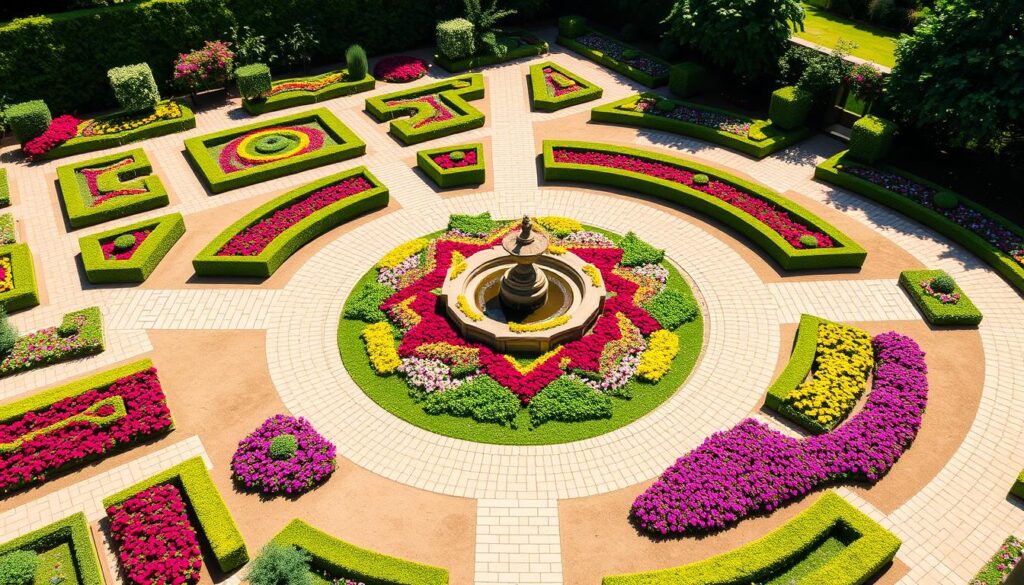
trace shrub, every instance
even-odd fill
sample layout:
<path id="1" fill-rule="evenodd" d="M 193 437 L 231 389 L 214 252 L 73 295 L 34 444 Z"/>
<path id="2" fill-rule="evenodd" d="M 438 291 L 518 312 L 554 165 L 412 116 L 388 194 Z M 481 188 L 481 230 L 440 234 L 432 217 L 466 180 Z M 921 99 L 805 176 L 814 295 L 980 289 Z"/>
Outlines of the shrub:
<path id="1" fill-rule="evenodd" d="M 642 54 L 639 50 L 635 49 L 626 49 L 622 51 L 622 57 L 627 60 L 631 60 L 636 59 L 642 56 Z"/>
<path id="2" fill-rule="evenodd" d="M 701 173 L 693 175 L 692 180 L 695 185 L 706 185 L 710 183 L 710 178 L 708 175 Z"/>
<path id="3" fill-rule="evenodd" d="M 497 423 L 501 424 L 510 423 L 514 420 L 520 409 L 520 400 L 507 388 L 488 376 L 482 375 L 451 389 L 428 394 L 423 409 L 429 414 L 437 415 L 444 413 L 460 417 L 470 417 L 479 422 Z"/>
<path id="4" fill-rule="evenodd" d="M 373 280 L 364 284 L 362 289 L 345 310 L 345 318 L 361 320 L 368 323 L 374 323 L 387 320 L 387 316 L 379 307 L 394 292 L 392 288 Z"/>
<path id="5" fill-rule="evenodd" d="M 34 100 L 12 105 L 6 111 L 8 123 L 18 141 L 23 144 L 41 135 L 48 129 L 52 119 L 50 111 L 45 102 L 41 100 Z"/>
<path id="6" fill-rule="evenodd" d="M 368 64 L 366 52 L 359 44 L 349 46 L 345 53 L 347 71 L 349 80 L 356 81 L 360 80 L 366 77 L 368 73 Z"/>
<path id="7" fill-rule="evenodd" d="M 811 93 L 794 86 L 787 86 L 777 90 L 772 93 L 769 111 L 769 117 L 773 125 L 786 130 L 792 130 L 804 125 L 813 104 L 813 97 Z"/>
<path id="8" fill-rule="evenodd" d="M 146 63 L 135 64 L 112 68 L 107 71 L 107 76 L 115 97 L 122 109 L 128 112 L 135 112 L 153 109 L 160 100 L 160 95 L 150 66 Z"/>
<path id="9" fill-rule="evenodd" d="M 251 585 L 313 585 L 313 580 L 310 571 L 310 558 L 308 554 L 294 546 L 284 546 L 271 542 L 265 546 L 257 557 L 253 560 L 246 578 Z"/>
<path id="10" fill-rule="evenodd" d="M 38 555 L 30 550 L 17 550 L 0 557 L 0 583 L 7 585 L 31 585 L 40 561 Z"/>
<path id="11" fill-rule="evenodd" d="M 956 287 L 954 280 L 948 275 L 944 274 L 934 278 L 930 286 L 937 292 L 945 294 L 949 294 L 953 293 Z"/>
<path id="12" fill-rule="evenodd" d="M 0 357 L 7 355 L 13 348 L 19 336 L 16 327 L 9 321 L 6 310 L 2 304 L 0 304 Z"/>
<path id="13" fill-rule="evenodd" d="M 858 98 L 867 103 L 875 102 L 882 94 L 883 88 L 883 77 L 881 71 L 876 67 L 869 63 L 861 63 L 854 66 L 849 73 L 846 80 L 851 92 Z"/>
<path id="14" fill-rule="evenodd" d="M 638 266 L 646 264 L 660 263 L 664 258 L 664 250 L 656 248 L 638 238 L 633 232 L 628 232 L 624 238 L 620 241 L 620 246 L 623 250 L 623 256 L 621 262 L 622 266 Z"/>
<path id="15" fill-rule="evenodd" d="M 263 63 L 254 63 L 240 67 L 235 71 L 237 87 L 240 94 L 247 100 L 257 99 L 270 91 L 272 86 L 272 80 L 269 66 Z"/>
<path id="16" fill-rule="evenodd" d="M 280 460 L 284 460 L 291 459 L 296 453 L 298 447 L 298 443 L 294 434 L 282 434 L 272 438 L 270 444 L 270 454 L 273 459 Z"/>
<path id="17" fill-rule="evenodd" d="M 65 322 L 60 324 L 57 328 L 57 332 L 60 337 L 64 338 L 68 338 L 74 335 L 80 331 L 80 327 L 76 323 L 72 322 Z"/>
<path id="18" fill-rule="evenodd" d="M 893 122 L 874 116 L 870 115 L 862 118 L 853 124 L 849 145 L 849 156 L 867 163 L 873 163 L 885 157 L 889 152 L 896 126 Z"/>
<path id="19" fill-rule="evenodd" d="M 705 67 L 700 64 L 693 62 L 683 62 L 671 66 L 669 70 L 669 88 L 671 92 L 681 97 L 689 97 L 698 93 L 704 89 L 707 81 L 707 71 Z"/>
<path id="20" fill-rule="evenodd" d="M 530 400 L 528 409 L 532 424 L 536 426 L 551 420 L 571 422 L 608 418 L 612 415 L 612 402 L 610 397 L 595 390 L 590 386 L 575 378 L 562 376 L 549 384 Z"/>
<path id="21" fill-rule="evenodd" d="M 650 315 L 665 329 L 671 331 L 686 323 L 695 319 L 700 312 L 694 300 L 674 289 L 666 288 L 643 305 Z"/>
<path id="22" fill-rule="evenodd" d="M 485 235 L 497 228 L 498 223 L 491 219 L 491 215 L 488 211 L 478 215 L 454 214 L 450 215 L 447 228 L 450 230 L 458 230 L 465 233 L 475 235 Z"/>
<path id="23" fill-rule="evenodd" d="M 559 36 L 573 39 L 587 32 L 587 26 L 585 17 L 575 15 L 569 15 L 558 18 L 558 24 Z"/>
<path id="24" fill-rule="evenodd" d="M 462 151 L 453 151 L 449 154 L 449 158 L 453 161 L 457 161 L 455 162 L 462 161 L 465 157 L 465 153 Z"/>
<path id="25" fill-rule="evenodd" d="M 655 102 L 655 107 L 658 111 L 667 113 L 668 112 L 672 112 L 676 107 L 675 103 L 670 100 L 666 99 L 660 99 Z"/>
<path id="26" fill-rule="evenodd" d="M 805 234 L 800 237 L 799 240 L 800 245 L 805 248 L 815 248 L 818 246 L 818 242 L 817 238 L 809 234 Z"/>
<path id="27" fill-rule="evenodd" d="M 126 251 L 132 248 L 136 244 L 137 240 L 135 236 L 131 234 L 125 234 L 117 237 L 114 241 L 114 248 L 118 251 Z"/>
<path id="28" fill-rule="evenodd" d="M 815 53 L 809 60 L 796 85 L 800 88 L 811 93 L 815 100 L 821 103 L 828 102 L 842 84 L 850 75 L 851 65 L 846 60 L 846 56 L 852 48 L 853 44 L 841 40 L 837 46 L 828 54 Z"/>
<path id="29" fill-rule="evenodd" d="M 214 88 L 225 83 L 233 71 L 233 63 L 234 55 L 226 43 L 219 41 L 206 41 L 203 48 L 186 53 L 179 54 L 174 66 L 173 78 L 176 84 L 186 90 L 194 92 Z"/>
<path id="30" fill-rule="evenodd" d="M 938 207 L 942 209 L 954 209 L 960 204 L 956 194 L 947 190 L 937 192 L 933 199 L 933 203 Z"/>
<path id="31" fill-rule="evenodd" d="M 474 27 L 471 22 L 463 18 L 457 18 L 440 22 L 436 25 L 436 44 L 441 54 L 450 59 L 455 60 L 465 59 L 474 55 L 476 51 L 474 39 Z"/>

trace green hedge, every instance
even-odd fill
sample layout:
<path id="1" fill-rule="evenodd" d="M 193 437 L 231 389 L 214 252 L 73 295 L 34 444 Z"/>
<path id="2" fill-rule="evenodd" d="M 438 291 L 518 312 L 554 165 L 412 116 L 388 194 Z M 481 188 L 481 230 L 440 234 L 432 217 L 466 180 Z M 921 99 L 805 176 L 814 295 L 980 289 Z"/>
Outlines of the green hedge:
<path id="1" fill-rule="evenodd" d="M 7 171 L 6 169 L 0 168 L 0 208 L 6 207 L 11 205 L 11 197 Z"/>
<path id="2" fill-rule="evenodd" d="M 524 43 L 510 50 L 500 57 L 493 54 L 483 54 L 460 59 L 451 59 L 439 52 L 433 56 L 435 63 L 449 72 L 456 73 L 478 68 L 495 65 L 516 59 L 541 55 L 549 52 L 549 44 L 541 40 L 540 44 L 532 44 Z"/>
<path id="3" fill-rule="evenodd" d="M 944 216 L 904 196 L 866 180 L 842 171 L 843 165 L 864 166 L 860 163 L 846 158 L 847 151 L 843 151 L 818 164 L 815 170 L 815 178 L 850 190 L 896 210 L 949 238 L 974 254 L 989 265 L 1013 286 L 1024 292 L 1024 268 L 1013 259 L 980 236 L 948 219 Z M 960 203 L 1003 225 L 1007 229 L 1024 239 L 1024 230 L 992 211 L 963 197 L 957 196 Z M 936 184 L 888 165 L 874 165 L 878 169 L 899 174 L 911 180 L 937 190 L 944 189 Z"/>
<path id="4" fill-rule="evenodd" d="M 773 124 L 783 130 L 793 130 L 805 126 L 807 118 L 813 105 L 813 95 L 809 92 L 794 86 L 787 86 L 774 91 L 771 96 L 769 112 L 769 117 Z"/>
<path id="5" fill-rule="evenodd" d="M 596 107 L 591 110 L 591 120 L 659 130 L 675 134 L 689 136 L 724 146 L 757 158 L 762 158 L 802 140 L 811 134 L 810 128 L 803 127 L 788 132 L 773 125 L 768 121 L 752 119 L 735 112 L 680 100 L 672 100 L 653 93 L 643 93 Z M 763 140 L 754 140 L 748 135 L 744 136 L 685 121 L 632 110 L 623 109 L 619 107 L 635 102 L 641 98 L 648 98 L 671 102 L 690 108 L 737 118 L 751 123 L 751 130 L 757 129 L 766 135 Z"/>
<path id="6" fill-rule="evenodd" d="M 77 317 L 85 315 L 86 320 L 79 331 L 79 338 L 84 340 L 86 345 L 70 351 L 66 351 L 53 358 L 43 361 L 34 361 L 22 362 L 17 365 L 6 370 L 0 371 L 0 377 L 11 375 L 24 371 L 101 353 L 105 350 L 105 343 L 101 310 L 97 307 L 89 307 L 84 309 L 64 314 L 61 321 L 60 327 L 72 326 Z"/>
<path id="7" fill-rule="evenodd" d="M 78 578 L 76 582 L 68 585 L 105 585 L 96 549 L 85 513 L 79 512 L 65 518 L 0 545 L 0 556 L 19 550 L 28 550 L 41 554 L 63 545 L 67 545 L 71 552 L 74 565 L 73 569 Z"/>
<path id="8" fill-rule="evenodd" d="M 169 205 L 169 197 L 159 177 L 153 173 L 151 164 L 143 149 L 139 148 L 123 152 L 58 167 L 57 172 L 61 195 L 69 224 L 75 229 L 97 224 Z M 113 197 L 95 206 L 89 205 L 91 198 L 83 181 L 79 179 L 82 169 L 106 166 L 129 157 L 134 159 L 133 163 L 120 168 L 117 172 L 118 183 L 125 188 L 145 188 L 147 192 L 142 194 Z"/>
<path id="9" fill-rule="evenodd" d="M 456 18 L 438 22 L 435 29 L 438 54 L 448 59 L 460 60 L 472 57 L 476 52 L 474 33 L 475 28 L 473 23 L 463 18 Z"/>
<path id="10" fill-rule="evenodd" d="M 648 572 L 604 577 L 602 585 L 721 585 L 770 581 L 813 552 L 834 533 L 848 533 L 854 538 L 841 552 L 799 579 L 792 585 L 862 585 L 892 561 L 901 544 L 900 539 L 833 492 L 828 492 L 790 521 L 759 539 L 726 553 L 684 566 Z"/>
<path id="11" fill-rule="evenodd" d="M 290 523 L 273 539 L 275 543 L 286 546 L 291 545 L 307 552 L 312 558 L 312 566 L 338 576 L 377 585 L 447 585 L 449 577 L 446 569 L 405 560 L 362 548 L 331 536 L 296 518 Z"/>
<path id="12" fill-rule="evenodd" d="M 855 122 L 852 127 L 849 144 L 849 156 L 858 160 L 871 164 L 875 163 L 885 157 L 889 152 L 896 129 L 895 123 L 872 115 L 866 115 Z"/>
<path id="13" fill-rule="evenodd" d="M 693 62 L 683 62 L 671 66 L 669 72 L 669 90 L 674 94 L 683 98 L 691 97 L 705 89 L 708 83 L 708 71 L 703 65 Z"/>
<path id="14" fill-rule="evenodd" d="M 184 220 L 180 212 L 167 215 L 116 228 L 103 232 L 80 238 L 79 242 L 84 270 L 89 281 L 93 284 L 127 282 L 144 282 L 170 250 L 185 232 Z M 128 260 L 109 260 L 104 257 L 101 245 L 120 235 L 144 229 L 153 230 Z"/>
<path id="15" fill-rule="evenodd" d="M 1019 498 L 1024 499 L 1024 469 L 1018 475 L 1010 491 L 1011 494 Z"/>
<path id="16" fill-rule="evenodd" d="M 7 108 L 5 112 L 9 126 L 18 142 L 23 144 L 43 134 L 49 126 L 52 120 L 52 115 L 46 103 L 42 100 L 32 100 L 27 102 L 17 103 Z"/>
<path id="17" fill-rule="evenodd" d="M 689 160 L 616 145 L 584 142 L 544 140 L 544 179 L 589 182 L 636 191 L 667 200 L 705 214 L 728 225 L 763 249 L 785 270 L 800 270 L 827 268 L 860 267 L 865 260 L 866 252 L 850 238 L 803 207 L 763 186 L 748 182 L 716 168 L 699 164 Z M 782 236 L 748 214 L 712 196 L 677 183 L 633 172 L 594 166 L 554 162 L 553 155 L 554 148 L 590 150 L 640 157 L 702 173 L 742 190 L 752 193 L 788 213 L 792 219 L 827 234 L 837 244 L 832 248 L 795 249 Z"/>
<path id="18" fill-rule="evenodd" d="M 160 95 L 150 66 L 146 62 L 112 68 L 107 71 L 107 76 L 116 99 L 124 112 L 137 112 L 154 108 L 160 100 Z"/>
<path id="19" fill-rule="evenodd" d="M 115 494 L 103 499 L 103 506 L 107 508 L 121 503 L 138 493 L 148 488 L 169 483 L 180 489 L 184 497 L 199 523 L 197 530 L 205 539 L 217 560 L 221 571 L 230 572 L 244 565 L 250 558 L 243 538 L 222 497 L 215 486 L 202 458 L 194 457 Z"/>
<path id="20" fill-rule="evenodd" d="M 479 143 L 473 143 L 448 146 L 427 150 L 417 151 L 417 166 L 422 171 L 441 188 L 447 188 L 466 185 L 478 185 L 484 183 L 486 179 L 486 172 L 483 145 Z M 433 155 L 451 152 L 456 150 L 467 151 L 476 151 L 477 165 L 468 166 L 448 169 L 444 169 L 434 162 Z"/>
<path id="21" fill-rule="evenodd" d="M 343 81 L 326 86 L 316 91 L 288 91 L 263 99 L 253 99 L 243 98 L 242 103 L 244 109 L 251 114 L 256 115 L 302 105 L 316 103 L 339 97 L 370 91 L 375 88 L 376 80 L 372 75 L 366 74 L 362 79 L 353 81 Z M 347 75 L 347 68 L 318 75 L 282 79 L 272 82 L 271 87 L 294 82 L 308 82 L 324 76 L 339 73 Z"/>
<path id="22" fill-rule="evenodd" d="M 638 82 L 650 88 L 654 88 L 666 85 L 670 79 L 668 73 L 655 77 L 641 70 L 612 58 L 599 51 L 590 48 L 572 39 L 560 35 L 557 39 L 557 43 L 576 52 L 589 59 Z M 667 67 L 671 66 L 667 62 L 617 39 L 611 39 L 615 42 L 623 46 L 637 51 L 650 60 L 662 63 Z M 583 34 L 596 32 L 588 29 Z"/>
<path id="23" fill-rule="evenodd" d="M 601 98 L 603 94 L 603 89 L 597 85 L 573 73 L 551 61 L 547 61 L 530 67 L 529 82 L 531 106 L 535 109 L 547 111 L 553 111 L 574 105 Z M 567 93 L 557 97 L 548 95 L 543 69 L 550 68 L 573 80 L 584 88 L 573 92 Z"/>
<path id="24" fill-rule="evenodd" d="M 321 107 L 303 112 L 187 139 L 185 143 L 188 154 L 211 191 L 219 193 L 363 155 L 367 149 L 365 143 L 326 108 Z M 208 148 L 226 143 L 253 130 L 315 122 L 339 144 L 330 146 L 325 145 L 318 150 L 257 166 L 228 174 L 222 170 L 218 160 L 208 152 Z"/>
<path id="25" fill-rule="evenodd" d="M 272 89 L 272 79 L 269 66 L 264 63 L 254 63 L 238 67 L 234 71 L 235 79 L 238 90 L 243 99 L 243 106 L 246 100 L 254 100 L 267 93 Z"/>
<path id="26" fill-rule="evenodd" d="M 920 286 L 920 282 L 940 276 L 949 276 L 945 271 L 939 270 L 902 271 L 899 280 L 900 284 L 921 311 L 927 322 L 933 325 L 977 325 L 981 322 L 983 317 L 981 313 L 959 286 L 955 286 L 955 292 L 960 293 L 960 300 L 954 304 L 943 303 L 937 299 L 925 293 Z"/>
<path id="27" fill-rule="evenodd" d="M 484 126 L 485 119 L 484 114 L 466 102 L 473 100 L 482 99 L 485 94 L 483 74 L 473 73 L 450 78 L 443 81 L 424 85 L 366 99 L 365 109 L 380 122 L 391 120 L 389 131 L 407 145 L 418 143 Z M 413 126 L 422 120 L 430 117 L 433 109 L 425 104 L 394 106 L 388 106 L 387 102 L 398 100 L 413 99 L 435 93 L 456 116 L 444 122 L 428 124 L 418 128 Z M 416 109 L 417 113 L 407 118 L 409 109 Z"/>
<path id="28" fill-rule="evenodd" d="M 0 303 L 8 313 L 21 309 L 33 307 L 39 305 L 39 300 L 32 256 L 28 245 L 23 243 L 0 246 L 0 258 L 10 257 L 12 276 L 14 288 L 5 292 L 0 292 Z"/>
<path id="29" fill-rule="evenodd" d="M 328 176 L 290 191 L 256 208 L 239 219 L 213 239 L 192 261 L 196 274 L 203 276 L 244 276 L 268 278 L 292 255 L 303 246 L 345 222 L 359 215 L 386 207 L 389 201 L 389 190 L 365 168 L 361 166 L 341 173 Z M 291 226 L 275 238 L 260 254 L 253 256 L 218 256 L 217 252 L 233 237 L 244 229 L 305 198 L 315 191 L 360 175 L 370 183 L 371 189 L 345 198 L 318 210 Z"/>

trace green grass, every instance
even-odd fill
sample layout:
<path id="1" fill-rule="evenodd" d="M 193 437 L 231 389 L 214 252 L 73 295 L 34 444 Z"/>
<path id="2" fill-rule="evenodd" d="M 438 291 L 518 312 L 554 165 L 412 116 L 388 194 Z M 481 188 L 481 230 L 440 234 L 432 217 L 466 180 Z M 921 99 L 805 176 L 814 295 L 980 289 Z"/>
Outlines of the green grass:
<path id="1" fill-rule="evenodd" d="M 800 38 L 833 49 L 841 39 L 856 42 L 857 48 L 852 51 L 851 55 L 888 67 L 895 66 L 895 43 L 897 35 L 890 31 L 865 23 L 844 18 L 805 3 L 803 6 L 805 10 L 804 30 L 793 33 Z"/>

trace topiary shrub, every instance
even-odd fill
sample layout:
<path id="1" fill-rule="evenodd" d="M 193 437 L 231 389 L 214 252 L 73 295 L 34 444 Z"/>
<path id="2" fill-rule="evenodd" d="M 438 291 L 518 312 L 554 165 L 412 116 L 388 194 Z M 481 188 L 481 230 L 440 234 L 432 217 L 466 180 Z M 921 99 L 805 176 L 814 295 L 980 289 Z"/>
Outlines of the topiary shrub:
<path id="1" fill-rule="evenodd" d="M 769 117 L 773 125 L 785 130 L 791 130 L 804 126 L 813 104 L 813 94 L 793 86 L 787 86 L 772 92 L 769 111 Z"/>
<path id="2" fill-rule="evenodd" d="M 272 86 L 272 79 L 269 66 L 263 63 L 255 63 L 239 67 L 235 71 L 236 81 L 239 93 L 247 100 L 252 100 L 257 99 L 270 91 Z"/>
<path id="3" fill-rule="evenodd" d="M 7 585 L 30 585 L 34 582 L 34 578 L 40 562 L 37 553 L 29 550 L 16 550 L 0 557 L 0 583 Z"/>
<path id="4" fill-rule="evenodd" d="M 466 157 L 465 152 L 461 151 L 452 151 L 449 155 L 450 160 L 457 162 L 461 161 Z"/>
<path id="5" fill-rule="evenodd" d="M 707 175 L 702 173 L 697 174 L 693 175 L 692 180 L 693 184 L 701 186 L 709 184 L 711 178 Z"/>
<path id="6" fill-rule="evenodd" d="M 368 62 L 366 52 L 359 44 L 353 44 L 345 51 L 346 65 L 349 79 L 356 81 L 360 80 L 366 77 L 368 73 Z"/>
<path id="7" fill-rule="evenodd" d="M 558 25 L 559 35 L 569 39 L 573 39 L 586 33 L 587 29 L 586 18 L 576 15 L 568 15 L 558 18 Z"/>
<path id="8" fill-rule="evenodd" d="M 112 68 L 107 71 L 107 76 L 116 100 L 126 112 L 137 112 L 154 108 L 160 100 L 160 95 L 150 66 L 146 63 L 135 64 Z"/>
<path id="9" fill-rule="evenodd" d="M 863 117 L 853 124 L 849 145 L 849 156 L 867 163 L 875 163 L 887 155 L 891 147 L 892 139 L 896 130 L 896 126 L 893 122 L 871 115 Z"/>
<path id="10" fill-rule="evenodd" d="M 694 300 L 674 289 L 665 288 L 643 306 L 650 314 L 663 328 L 671 331 L 686 323 L 694 320 L 699 315 L 699 310 Z"/>
<path id="11" fill-rule="evenodd" d="M 63 338 L 68 338 L 76 334 L 80 331 L 79 327 L 73 323 L 63 323 L 57 327 L 57 334 Z"/>
<path id="12" fill-rule="evenodd" d="M 15 326 L 11 324 L 8 318 L 7 313 L 3 305 L 0 305 L 0 356 L 4 356 L 10 353 L 13 349 L 18 337 L 18 332 Z"/>
<path id="13" fill-rule="evenodd" d="M 660 263 L 664 258 L 664 250 L 658 249 L 643 241 L 630 231 L 623 238 L 620 243 L 620 247 L 624 250 L 621 262 L 622 266 L 638 266 L 648 264 Z"/>
<path id="14" fill-rule="evenodd" d="M 23 144 L 43 134 L 48 128 L 52 120 L 50 110 L 43 100 L 33 100 L 13 105 L 6 109 L 7 122 L 18 141 Z"/>
<path id="15" fill-rule="evenodd" d="M 665 99 L 661 99 L 655 102 L 655 108 L 660 112 L 666 113 L 671 112 L 676 108 L 676 104 L 670 100 Z"/>
<path id="16" fill-rule="evenodd" d="M 954 292 L 956 287 L 955 282 L 952 277 L 945 275 L 941 275 L 934 278 L 931 283 L 931 288 L 938 293 L 946 294 L 950 294 Z"/>
<path id="17" fill-rule="evenodd" d="M 464 59 L 473 56 L 476 52 L 473 23 L 463 18 L 457 18 L 440 22 L 436 25 L 436 42 L 439 52 L 449 59 L 456 60 Z"/>
<path id="18" fill-rule="evenodd" d="M 285 460 L 290 459 L 296 454 L 298 447 L 298 443 L 296 437 L 292 434 L 282 434 L 272 438 L 270 443 L 269 450 L 271 457 L 277 460 Z"/>
<path id="19" fill-rule="evenodd" d="M 958 198 L 956 194 L 947 190 L 937 192 L 933 199 L 934 204 L 941 209 L 955 209 L 959 204 Z"/>
<path id="20" fill-rule="evenodd" d="M 251 564 L 246 578 L 250 585 L 314 585 L 310 569 L 310 558 L 308 554 L 293 546 L 282 546 L 272 542 L 265 546 Z"/>
<path id="21" fill-rule="evenodd" d="M 670 67 L 669 72 L 669 88 L 672 93 L 681 97 L 690 97 L 700 92 L 705 88 L 707 81 L 707 71 L 705 67 L 697 63 L 691 62 L 682 62 Z"/>
<path id="22" fill-rule="evenodd" d="M 132 234 L 125 234 L 115 238 L 113 243 L 115 251 L 123 252 L 129 250 L 135 246 L 137 242 L 137 238 Z"/>
<path id="23" fill-rule="evenodd" d="M 799 237 L 799 242 L 803 248 L 812 249 L 817 248 L 818 244 L 817 238 L 810 234 L 806 234 Z"/>

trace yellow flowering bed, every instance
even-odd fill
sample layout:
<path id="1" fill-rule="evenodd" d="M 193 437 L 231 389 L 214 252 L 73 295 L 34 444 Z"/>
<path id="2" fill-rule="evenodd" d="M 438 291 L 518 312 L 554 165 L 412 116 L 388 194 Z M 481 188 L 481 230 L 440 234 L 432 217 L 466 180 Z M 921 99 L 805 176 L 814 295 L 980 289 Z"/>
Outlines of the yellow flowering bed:
<path id="1" fill-rule="evenodd" d="M 589 276 L 591 280 L 592 286 L 596 287 L 600 287 L 602 283 L 602 278 L 599 270 L 593 265 L 588 264 L 583 266 L 582 270 Z"/>
<path id="2" fill-rule="evenodd" d="M 468 300 L 465 295 L 459 295 L 457 298 L 457 305 L 461 312 L 474 321 L 479 321 L 483 320 L 483 316 Z"/>
<path id="3" fill-rule="evenodd" d="M 507 354 L 502 355 L 521 375 L 526 375 L 552 358 L 561 352 L 562 346 L 557 347 L 543 354 L 528 364 L 521 364 L 517 359 L 512 356 Z"/>
<path id="4" fill-rule="evenodd" d="M 797 412 L 827 429 L 832 428 L 844 419 L 853 408 L 865 388 L 868 376 L 875 364 L 870 334 L 858 328 L 834 323 L 819 323 L 814 369 L 812 379 L 803 383 L 787 396 L 786 403 Z"/>
<path id="5" fill-rule="evenodd" d="M 574 232 L 583 231 L 584 227 L 581 223 L 574 219 L 558 216 L 545 216 L 536 218 L 536 222 L 554 235 L 559 237 L 563 237 Z"/>
<path id="6" fill-rule="evenodd" d="M 571 319 L 570 315 L 566 314 L 555 318 L 535 323 L 524 324 L 515 322 L 509 322 L 508 324 L 511 331 L 518 333 L 541 331 L 557 327 L 566 323 Z"/>
<path id="7" fill-rule="evenodd" d="M 459 251 L 453 251 L 452 256 L 449 279 L 452 280 L 456 279 L 468 266 L 466 259 Z"/>
<path id="8" fill-rule="evenodd" d="M 651 336 L 648 347 L 641 355 L 640 362 L 637 369 L 637 375 L 643 379 L 652 382 L 657 382 L 668 372 L 674 359 L 678 353 L 680 345 L 679 337 L 673 332 L 663 329 L 654 332 Z"/>
<path id="9" fill-rule="evenodd" d="M 403 243 L 392 250 L 381 259 L 378 264 L 378 268 L 394 268 L 411 255 L 419 253 L 429 245 L 430 240 L 425 238 L 419 238 Z"/>
<path id="10" fill-rule="evenodd" d="M 145 115 L 128 115 L 102 120 L 95 120 L 84 122 L 78 132 L 80 136 L 94 136 L 112 134 L 133 130 L 152 123 L 162 120 L 179 118 L 182 114 L 180 107 L 175 101 L 159 103 L 153 111 Z"/>
<path id="11" fill-rule="evenodd" d="M 367 350 L 371 364 L 376 372 L 381 375 L 387 375 L 393 373 L 401 364 L 401 360 L 396 350 L 392 327 L 388 322 L 381 321 L 368 326 L 362 331 L 362 336 L 366 344 Z"/>
<path id="12" fill-rule="evenodd" d="M 458 346 L 443 342 L 434 342 L 422 344 L 416 348 L 416 353 L 424 358 L 435 359 L 442 361 L 456 367 L 471 367 L 479 365 L 479 349 L 466 346 Z"/>
<path id="13" fill-rule="evenodd" d="M 546 250 L 547 253 L 554 255 L 562 255 L 567 252 L 567 248 L 562 246 L 553 244 L 549 244 Z"/>

